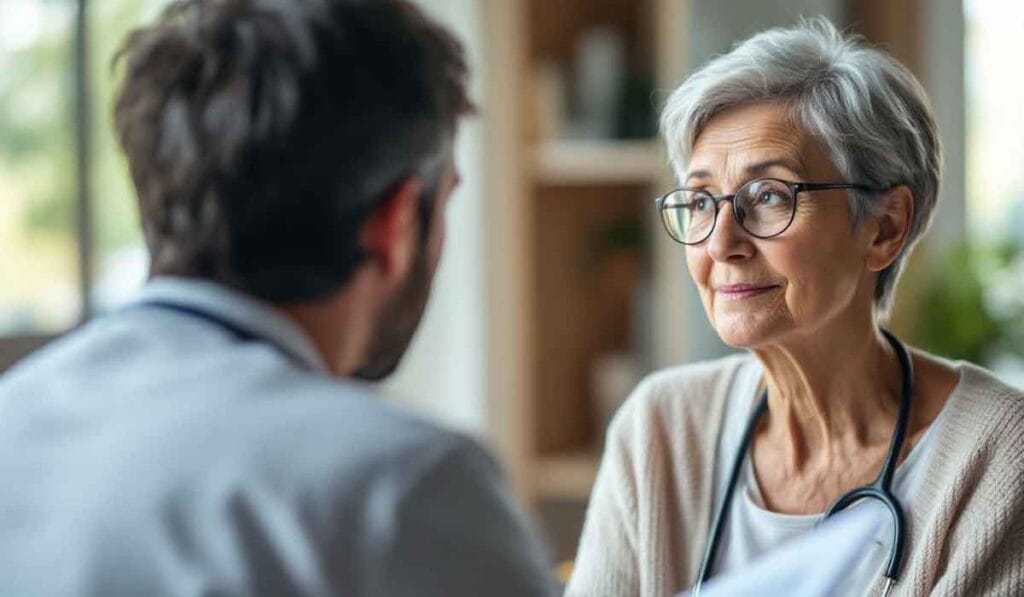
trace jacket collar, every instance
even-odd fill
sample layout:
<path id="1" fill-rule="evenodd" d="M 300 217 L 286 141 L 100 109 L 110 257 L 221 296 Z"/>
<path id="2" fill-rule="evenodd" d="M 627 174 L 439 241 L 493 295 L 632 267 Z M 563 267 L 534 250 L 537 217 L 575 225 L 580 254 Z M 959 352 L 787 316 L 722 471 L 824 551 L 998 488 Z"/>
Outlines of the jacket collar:
<path id="1" fill-rule="evenodd" d="M 182 277 L 160 276 L 150 280 L 129 306 L 142 306 L 146 303 L 159 303 L 179 306 L 184 310 L 202 313 L 212 320 L 219 320 L 254 337 L 275 345 L 296 359 L 302 365 L 319 372 L 328 373 L 328 368 L 323 358 L 306 332 L 285 314 L 268 303 L 243 293 L 213 282 Z"/>

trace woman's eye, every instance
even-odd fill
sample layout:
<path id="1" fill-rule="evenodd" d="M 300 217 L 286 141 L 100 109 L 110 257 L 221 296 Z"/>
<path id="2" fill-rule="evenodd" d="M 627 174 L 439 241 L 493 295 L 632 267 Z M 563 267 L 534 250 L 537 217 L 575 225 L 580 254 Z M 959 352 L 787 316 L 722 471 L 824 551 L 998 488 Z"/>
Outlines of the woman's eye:
<path id="1" fill-rule="evenodd" d="M 693 211 L 697 212 L 706 211 L 707 207 L 710 202 L 705 198 L 698 198 L 693 200 L 691 206 Z"/>
<path id="2" fill-rule="evenodd" d="M 758 203 L 763 205 L 772 206 L 782 204 L 788 202 L 788 197 L 781 193 L 774 191 L 765 191 L 760 194 Z"/>

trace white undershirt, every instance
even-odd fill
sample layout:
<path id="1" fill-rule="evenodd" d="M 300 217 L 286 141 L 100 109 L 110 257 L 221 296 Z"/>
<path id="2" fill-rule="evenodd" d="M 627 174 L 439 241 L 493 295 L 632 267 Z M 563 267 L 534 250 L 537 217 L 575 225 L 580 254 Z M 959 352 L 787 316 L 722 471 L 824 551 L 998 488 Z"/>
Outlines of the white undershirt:
<path id="1" fill-rule="evenodd" d="M 715 574 L 740 568 L 761 554 L 811 529 L 819 519 L 821 515 L 796 515 L 775 513 L 764 508 L 764 502 L 748 455 L 737 483 L 731 508 L 718 551 L 718 557 L 712 568 Z M 725 420 L 719 437 L 716 463 L 714 508 L 717 513 L 742 436 L 756 400 L 763 373 L 760 363 L 752 358 L 739 368 L 730 390 Z M 921 484 L 922 474 L 935 449 L 935 437 L 948 409 L 944 409 L 894 473 L 892 492 L 908 515 Z M 841 595 L 864 595 L 882 571 L 889 555 L 892 533 L 892 520 L 888 520 L 877 535 L 870 551 L 850 574 Z"/>

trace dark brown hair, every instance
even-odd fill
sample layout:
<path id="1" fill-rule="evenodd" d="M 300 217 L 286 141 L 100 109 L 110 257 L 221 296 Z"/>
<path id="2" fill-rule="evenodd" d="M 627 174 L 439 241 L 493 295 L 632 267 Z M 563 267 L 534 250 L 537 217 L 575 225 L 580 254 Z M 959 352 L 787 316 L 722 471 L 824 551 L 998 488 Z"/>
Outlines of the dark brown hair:
<path id="1" fill-rule="evenodd" d="M 435 177 L 442 166 L 460 117 L 473 109 L 466 93 L 466 65 L 460 43 L 405 0 L 178 0 L 169 6 L 155 24 L 132 32 L 118 56 L 125 70 L 115 109 L 116 128 L 137 190 L 144 233 L 151 257 L 151 273 L 205 278 L 224 283 L 274 303 L 319 299 L 340 289 L 363 259 L 356 235 L 369 210 L 391 189 L 408 176 Z"/>

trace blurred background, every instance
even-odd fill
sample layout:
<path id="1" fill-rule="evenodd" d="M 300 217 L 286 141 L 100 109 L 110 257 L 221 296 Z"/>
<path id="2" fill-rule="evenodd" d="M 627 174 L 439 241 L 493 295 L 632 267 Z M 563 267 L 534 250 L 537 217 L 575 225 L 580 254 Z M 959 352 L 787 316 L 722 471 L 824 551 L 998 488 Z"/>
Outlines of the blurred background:
<path id="1" fill-rule="evenodd" d="M 608 418 L 641 376 L 655 368 L 727 353 L 709 327 L 685 271 L 682 251 L 656 225 L 653 200 L 673 183 L 655 128 L 660 101 L 695 67 L 761 28 L 792 23 L 800 16 L 823 15 L 889 49 L 919 76 L 935 105 L 945 149 L 943 187 L 937 219 L 902 280 L 892 326 L 907 339 L 946 357 L 973 361 L 993 369 L 1011 383 L 1024 387 L 1024 80 L 1018 73 L 1024 50 L 1024 2 L 1005 0 L 420 0 L 425 9 L 456 31 L 466 43 L 473 74 L 472 89 L 483 110 L 461 130 L 458 154 L 465 181 L 449 210 L 449 241 L 427 317 L 401 370 L 386 386 L 395 400 L 447 425 L 469 432 L 491 446 L 502 460 L 516 494 L 549 538 L 558 559 L 572 558 Z M 111 99 L 117 77 L 110 60 L 127 31 L 155 16 L 167 0 L 0 0 L 0 371 L 42 344 L 125 301 L 143 283 L 147 272 L 132 189 L 111 132 Z"/>

